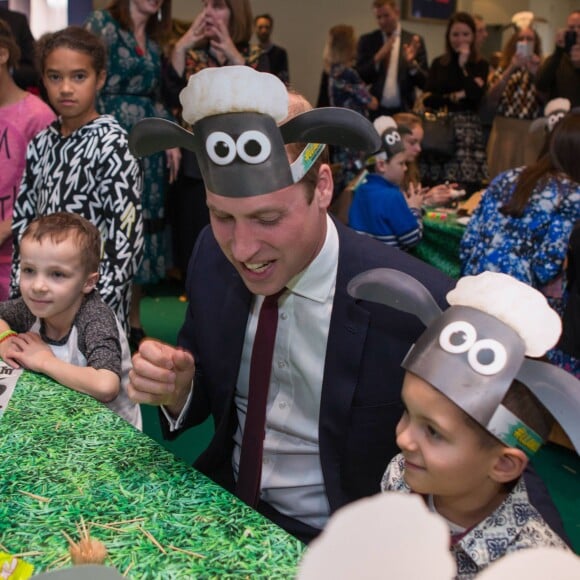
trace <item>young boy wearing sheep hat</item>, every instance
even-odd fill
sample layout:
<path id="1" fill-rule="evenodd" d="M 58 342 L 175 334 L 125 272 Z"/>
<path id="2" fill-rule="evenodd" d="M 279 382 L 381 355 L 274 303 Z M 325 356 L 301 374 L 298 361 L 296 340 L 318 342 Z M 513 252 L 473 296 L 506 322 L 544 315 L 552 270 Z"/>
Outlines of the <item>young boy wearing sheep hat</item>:
<path id="1" fill-rule="evenodd" d="M 368 235 L 386 244 L 407 250 L 416 245 L 422 238 L 422 230 L 421 207 L 423 203 L 421 188 L 411 184 L 407 195 L 400 189 L 407 168 L 405 147 L 395 122 L 391 117 L 381 116 L 374 121 L 375 128 L 381 139 L 381 150 L 371 157 L 366 164 L 374 168 L 355 189 L 349 211 L 349 226 L 359 233 Z"/>
<path id="2" fill-rule="evenodd" d="M 392 459 L 382 479 L 382 490 L 421 494 L 429 508 L 447 521 L 451 536 L 450 549 L 456 560 L 458 579 L 470 579 L 502 555 L 522 549 L 544 547 L 568 548 L 530 503 L 522 473 L 530 458 L 548 437 L 555 417 L 570 437 L 576 448 L 580 448 L 580 429 L 576 421 L 580 411 L 580 384 L 573 376 L 554 366 L 527 357 L 540 357 L 557 342 L 561 329 L 560 319 L 540 292 L 504 274 L 489 272 L 462 278 L 447 296 L 450 307 L 442 313 L 426 289 L 413 280 L 387 269 L 379 269 L 358 275 L 347 287 L 351 295 L 415 313 L 428 326 L 401 364 L 406 371 L 402 392 L 404 412 L 396 428 L 397 444 L 403 452 Z"/>

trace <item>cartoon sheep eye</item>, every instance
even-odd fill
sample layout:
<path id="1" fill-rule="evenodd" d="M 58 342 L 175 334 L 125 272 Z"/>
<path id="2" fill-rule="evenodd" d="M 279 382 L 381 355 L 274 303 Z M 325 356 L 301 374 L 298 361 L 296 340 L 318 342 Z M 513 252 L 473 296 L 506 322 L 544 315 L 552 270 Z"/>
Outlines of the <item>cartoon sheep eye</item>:
<path id="1" fill-rule="evenodd" d="M 474 344 L 468 353 L 468 361 L 473 370 L 480 374 L 488 376 L 499 373 L 505 366 L 507 359 L 507 355 L 505 347 L 500 343 L 493 339 L 482 339 Z"/>
<path id="2" fill-rule="evenodd" d="M 476 341 L 477 335 L 475 328 L 469 323 L 465 321 L 455 321 L 446 326 L 441 332 L 439 338 L 439 343 L 442 349 L 452 354 L 463 353 L 468 351 Z"/>
<path id="3" fill-rule="evenodd" d="M 270 156 L 271 150 L 271 144 L 269 139 L 266 135 L 259 131 L 253 130 L 242 132 L 237 140 L 236 145 L 237 152 L 240 158 L 245 162 L 249 164 L 259 164 L 264 162 Z"/>
<path id="4" fill-rule="evenodd" d="M 229 164 L 236 158 L 236 144 L 231 136 L 224 132 L 216 131 L 209 135 L 206 140 L 206 151 L 211 161 L 218 165 L 224 166 Z"/>
<path id="5" fill-rule="evenodd" d="M 384 134 L 384 139 L 385 143 L 389 146 L 393 146 L 394 145 L 401 140 L 401 138 L 398 132 L 395 131 Z"/>

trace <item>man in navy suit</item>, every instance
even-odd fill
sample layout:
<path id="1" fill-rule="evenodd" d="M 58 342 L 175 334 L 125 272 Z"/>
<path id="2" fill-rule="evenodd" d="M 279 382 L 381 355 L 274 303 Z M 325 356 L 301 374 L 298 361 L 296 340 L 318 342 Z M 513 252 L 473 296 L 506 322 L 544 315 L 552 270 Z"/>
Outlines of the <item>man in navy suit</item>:
<path id="1" fill-rule="evenodd" d="M 411 110 L 414 104 L 416 88 L 424 88 L 428 72 L 427 56 L 424 42 L 421 37 L 408 31 L 401 29 L 399 18 L 400 14 L 396 0 L 374 0 L 372 6 L 379 28 L 372 32 L 361 36 L 358 43 L 357 52 L 356 67 L 362 79 L 371 86 L 371 92 L 380 103 L 380 107 L 371 113 L 374 118 L 383 115 L 392 115 L 398 112 Z"/>
<path id="2" fill-rule="evenodd" d="M 259 42 L 259 46 L 267 57 L 268 69 L 263 72 L 269 72 L 277 76 L 287 85 L 289 84 L 289 68 L 287 51 L 282 47 L 272 43 L 271 38 L 274 22 L 270 14 L 265 13 L 256 16 L 254 20 L 255 33 Z"/>
<path id="3" fill-rule="evenodd" d="M 401 361 L 424 327 L 415 316 L 369 302 L 356 301 L 346 292 L 347 283 L 358 273 L 381 266 L 403 271 L 424 283 L 442 307 L 453 281 L 438 271 L 403 252 L 348 229 L 327 215 L 333 192 L 332 172 L 324 156 L 318 157 L 304 175 L 274 191 L 262 185 L 270 168 L 239 164 L 239 172 L 220 182 L 237 149 L 246 159 L 251 150 L 238 147 L 227 135 L 257 135 L 257 131 L 231 126 L 241 115 L 229 116 L 229 129 L 215 112 L 200 121 L 192 118 L 193 134 L 175 137 L 188 144 L 195 134 L 209 135 L 197 156 L 207 153 L 217 164 L 209 168 L 204 159 L 206 194 L 211 223 L 199 236 L 189 264 L 186 288 L 189 304 L 177 347 L 146 339 L 134 356 L 128 395 L 138 403 L 160 406 L 164 435 L 170 438 L 212 416 L 216 433 L 194 467 L 235 493 L 249 405 L 250 360 L 261 306 L 267 297 L 283 291 L 278 301 L 278 319 L 267 399 L 259 498 L 256 509 L 305 542 L 317 536 L 332 513 L 349 502 L 378 492 L 381 475 L 391 457 L 396 454 L 395 427 L 400 417 Z M 300 95 L 290 95 L 290 118 L 302 111 L 321 115 L 306 131 L 315 141 L 321 137 L 311 133 L 330 120 L 325 109 L 312 109 Z M 288 161 L 303 159 L 304 144 L 290 143 L 274 174 L 279 175 Z M 167 128 L 167 122 L 160 120 L 159 125 L 168 147 L 168 132 L 184 130 Z M 367 122 L 361 117 L 355 124 L 358 129 Z M 244 66 L 243 74 L 259 74 Z M 160 138 L 152 134 L 153 150 Z M 258 195 L 247 185 L 253 181 Z M 245 85 L 257 86 L 251 78 Z M 221 195 L 211 190 L 223 187 Z"/>

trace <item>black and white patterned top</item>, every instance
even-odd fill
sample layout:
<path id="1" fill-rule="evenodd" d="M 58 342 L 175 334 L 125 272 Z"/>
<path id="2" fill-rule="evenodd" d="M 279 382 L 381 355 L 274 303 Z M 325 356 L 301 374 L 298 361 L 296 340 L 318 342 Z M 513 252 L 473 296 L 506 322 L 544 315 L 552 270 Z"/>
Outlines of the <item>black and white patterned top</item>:
<path id="1" fill-rule="evenodd" d="M 83 300 L 67 336 L 57 341 L 51 339 L 46 336 L 43 321 L 32 314 L 22 298 L 0 302 L 0 318 L 6 322 L 12 330 L 21 333 L 30 331 L 38 333 L 44 342 L 48 344 L 56 357 L 61 360 L 80 367 L 90 366 L 95 369 L 105 369 L 115 373 L 120 379 L 120 391 L 115 399 L 105 405 L 137 428 L 142 430 L 142 419 L 139 405 L 130 400 L 126 390 L 131 362 L 130 350 L 126 336 L 117 318 L 110 307 L 105 304 L 97 292 L 93 291 Z"/>
<path id="2" fill-rule="evenodd" d="M 536 88 L 534 78 L 528 70 L 520 68 L 513 72 L 510 76 L 500 98 L 497 110 L 497 114 L 507 118 L 526 119 L 532 120 L 541 116 L 543 107 L 543 100 Z M 494 83 L 503 75 L 504 71 L 500 66 L 494 72 L 492 76 L 491 82 Z"/>
<path id="3" fill-rule="evenodd" d="M 539 513 L 530 503 L 525 482 L 522 476 L 499 507 L 490 515 L 478 524 L 470 529 L 456 541 L 452 540 L 450 550 L 456 561 L 458 580 L 471 580 L 494 561 L 509 553 L 524 549 L 542 547 L 552 547 L 569 550 L 566 544 L 548 525 Z M 405 461 L 403 455 L 399 454 L 391 460 L 381 482 L 381 490 L 412 493 L 404 479 Z"/>
<path id="4" fill-rule="evenodd" d="M 18 195 L 15 200 L 13 216 L 14 252 L 11 279 L 11 297 L 18 297 L 19 259 L 19 240 L 27 225 L 38 216 L 63 211 L 80 214 L 98 227 L 102 238 L 102 256 L 99 281 L 97 287 L 103 299 L 114 311 L 127 331 L 128 327 L 131 282 L 143 256 L 143 228 L 141 202 L 142 180 L 139 164 L 129 151 L 126 132 L 112 116 L 103 115 L 63 138 L 58 120 L 36 136 L 28 145 L 26 168 Z"/>

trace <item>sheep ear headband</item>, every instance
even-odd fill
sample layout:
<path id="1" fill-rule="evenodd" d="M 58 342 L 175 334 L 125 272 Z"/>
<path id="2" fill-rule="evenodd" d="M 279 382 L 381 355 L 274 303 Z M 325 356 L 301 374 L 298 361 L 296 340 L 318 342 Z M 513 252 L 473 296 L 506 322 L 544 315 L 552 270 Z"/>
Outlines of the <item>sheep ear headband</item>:
<path id="1" fill-rule="evenodd" d="M 258 72 L 248 66 L 228 66 L 219 68 L 207 68 L 190 77 L 187 87 L 180 94 L 184 120 L 193 126 L 191 132 L 172 122 L 156 118 L 145 119 L 135 125 L 129 134 L 129 146 L 134 155 L 141 157 L 174 147 L 181 147 L 196 153 L 206 187 L 215 194 L 231 197 L 248 197 L 277 191 L 300 181 L 323 151 L 325 144 L 339 145 L 371 153 L 380 148 L 380 141 L 371 123 L 361 115 L 349 109 L 329 107 L 307 111 L 278 126 L 288 115 L 288 94 L 285 85 L 274 75 Z M 298 142 L 309 143 L 298 158 L 290 165 L 284 145 Z"/>
<path id="2" fill-rule="evenodd" d="M 349 282 L 347 290 L 352 297 L 379 303 L 417 316 L 427 327 L 404 359 L 402 366 L 432 385 L 479 423 L 489 432 L 507 445 L 521 448 L 531 456 L 543 443 L 537 434 L 501 404 L 514 378 L 525 384 L 567 432 L 576 449 L 580 451 L 580 381 L 565 371 L 551 364 L 525 358 L 539 357 L 556 344 L 561 332 L 561 319 L 548 305 L 543 295 L 531 287 L 505 274 L 490 272 L 462 278 L 446 296 L 451 308 L 442 311 L 429 292 L 420 282 L 405 273 L 380 267 L 360 274 Z"/>
<path id="3" fill-rule="evenodd" d="M 534 120 L 529 127 L 529 132 L 533 132 L 540 129 L 543 129 L 548 132 L 551 132 L 559 121 L 571 110 L 571 104 L 568 99 L 560 97 L 551 100 L 545 105 L 544 112 L 544 116 Z"/>

